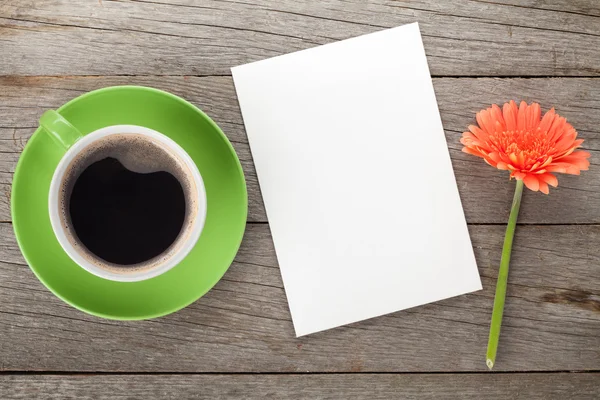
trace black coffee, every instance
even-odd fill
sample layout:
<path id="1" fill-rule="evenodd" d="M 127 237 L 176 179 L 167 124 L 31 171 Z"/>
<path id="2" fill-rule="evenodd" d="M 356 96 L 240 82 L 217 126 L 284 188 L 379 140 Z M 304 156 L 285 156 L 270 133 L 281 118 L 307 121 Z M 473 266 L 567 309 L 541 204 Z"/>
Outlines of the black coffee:
<path id="1" fill-rule="evenodd" d="M 108 262 L 121 265 L 130 265 L 145 262 L 163 253 L 174 243 L 182 229 L 186 215 L 186 205 L 184 189 L 176 177 L 169 172 L 161 171 L 146 173 L 135 173 L 126 168 L 116 158 L 108 157 L 93 163 L 83 170 L 75 182 L 70 195 L 68 208 L 72 226 L 79 240 L 91 253 Z"/>

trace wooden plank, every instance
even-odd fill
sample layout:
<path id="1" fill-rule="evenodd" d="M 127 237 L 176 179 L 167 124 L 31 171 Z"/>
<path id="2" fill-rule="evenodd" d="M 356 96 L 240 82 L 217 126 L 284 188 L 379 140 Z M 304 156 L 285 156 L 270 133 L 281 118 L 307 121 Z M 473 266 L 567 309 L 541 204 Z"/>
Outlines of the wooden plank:
<path id="1" fill-rule="evenodd" d="M 507 5 L 521 8 L 525 11 L 538 10 L 547 10 L 562 13 L 578 14 L 588 16 L 600 16 L 600 3 L 594 1 L 586 0 L 565 1 L 563 0 L 544 0 L 543 2 L 536 0 L 473 0 L 482 3 L 487 3 Z"/>
<path id="2" fill-rule="evenodd" d="M 169 316 L 150 321 L 122 322 L 104 320 L 84 314 L 63 303 L 43 287 L 25 265 L 14 239 L 10 224 L 0 224 L 0 371 L 241 372 L 368 372 L 487 371 L 484 358 L 504 227 L 484 225 L 469 226 L 484 287 L 482 291 L 300 338 L 295 338 L 268 225 L 250 223 L 237 259 L 224 277 L 207 295 L 187 308 Z M 576 226 L 520 226 L 517 231 L 497 366 L 498 371 L 568 370 L 573 371 L 600 370 L 600 277 L 598 245 L 600 238 L 600 225 Z"/>
<path id="3" fill-rule="evenodd" d="M 568 118 L 586 140 L 585 147 L 593 152 L 591 169 L 578 177 L 559 175 L 559 188 L 551 190 L 550 196 L 528 192 L 524 195 L 520 223 L 600 223 L 600 177 L 597 158 L 600 146 L 600 79 L 591 78 L 513 79 L 489 78 L 435 78 L 434 85 L 467 220 L 471 223 L 503 223 L 507 221 L 514 183 L 509 181 L 505 172 L 495 170 L 474 157 L 461 153 L 459 139 L 463 130 L 474 121 L 474 113 L 494 102 L 501 103 L 510 99 L 537 100 L 546 109 L 555 106 L 561 114 Z M 132 84 L 158 87 L 186 98 L 206 111 L 223 129 L 233 143 L 244 167 L 249 191 L 249 221 L 266 221 L 266 216 L 231 76 L 215 77 L 151 77 L 0 77 L 0 113 L 3 117 L 0 127 L 0 221 L 10 221 L 8 193 L 18 154 L 33 131 L 39 117 L 45 109 L 58 107 L 70 99 L 90 90 L 111 85 Z M 407 146 L 426 153 L 426 149 L 420 149 L 418 138 L 410 137 L 407 132 Z"/>
<path id="4" fill-rule="evenodd" d="M 597 399 L 600 395 L 600 373 L 558 374 L 466 374 L 456 375 L 448 374 L 430 375 L 422 374 L 400 375 L 385 374 L 373 375 L 364 374 L 342 375 L 335 374 L 315 375 L 306 374 L 294 375 L 91 375 L 20 375 L 0 376 L 0 392 L 5 400 L 18 399 L 91 399 L 142 398 L 180 399 L 184 398 L 205 399 L 276 399 L 280 400 L 303 399 L 338 399 L 342 398 L 363 399 L 410 399 L 437 398 L 449 400 L 456 399 L 485 399 L 572 400 Z"/>
<path id="5" fill-rule="evenodd" d="M 106 1 L 4 0 L 0 6 L 0 32 L 2 53 L 10 56 L 0 58 L 0 74 L 29 75 L 113 75 L 117 74 L 202 75 L 227 74 L 232 66 L 416 21 L 420 23 L 431 70 L 434 75 L 505 76 L 599 76 L 600 72 L 597 61 L 600 57 L 600 21 L 594 0 L 580 0 L 574 7 L 571 0 L 553 0 L 548 8 L 530 0 L 526 7 L 492 1 L 458 1 L 439 2 L 407 0 L 397 1 L 328 0 L 308 3 L 291 0 L 252 0 L 240 1 L 218 0 L 164 0 Z"/>

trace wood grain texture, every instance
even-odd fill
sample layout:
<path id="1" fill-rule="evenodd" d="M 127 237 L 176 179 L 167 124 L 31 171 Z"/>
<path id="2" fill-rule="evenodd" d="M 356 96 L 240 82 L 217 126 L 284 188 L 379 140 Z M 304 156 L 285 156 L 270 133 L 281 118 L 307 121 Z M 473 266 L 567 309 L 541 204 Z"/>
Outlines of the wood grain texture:
<path id="1" fill-rule="evenodd" d="M 519 222 L 524 223 L 600 223 L 600 173 L 598 157 L 600 150 L 600 78 L 547 78 L 525 79 L 479 78 L 435 78 L 434 85 L 451 156 L 468 223 L 506 223 L 515 183 L 509 181 L 506 173 L 490 167 L 475 157 L 461 153 L 459 139 L 463 130 L 472 123 L 476 112 L 492 103 L 501 103 L 510 99 L 537 100 L 545 110 L 553 106 L 575 126 L 586 141 L 583 146 L 592 152 L 591 169 L 580 176 L 559 175 L 559 187 L 548 196 L 527 191 L 524 196 Z M 248 184 L 249 196 L 249 222 L 265 222 L 266 218 L 259 187 L 231 76 L 213 77 L 152 77 L 0 77 L 0 205 L 0 221 L 10 221 L 9 192 L 14 168 L 25 143 L 34 130 L 39 117 L 45 109 L 54 108 L 87 91 L 111 85 L 130 84 L 152 86 L 172 92 L 187 99 L 207 112 L 222 128 L 233 144 L 241 160 Z M 418 146 L 419 140 L 404 132 L 407 136 L 408 146 Z"/>
<path id="2" fill-rule="evenodd" d="M 541 1 L 537 0 L 473 0 L 482 3 L 488 3 L 503 5 L 508 5 L 521 8 L 524 12 L 530 10 L 544 10 L 588 16 L 600 16 L 600 3 L 595 1 L 583 0 L 574 0 L 570 1 L 558 0 L 545 0 Z"/>
<path id="3" fill-rule="evenodd" d="M 0 371 L 257 372 L 367 372 L 486 371 L 484 357 L 504 227 L 481 225 L 469 227 L 484 287 L 482 291 L 300 338 L 295 338 L 268 224 L 249 224 L 241 249 L 234 263 L 221 281 L 203 298 L 179 312 L 156 320 L 133 322 L 109 321 L 86 315 L 63 303 L 42 286 L 24 263 L 15 242 L 10 224 L 0 224 L 0 352 Z M 579 226 L 521 226 L 517 228 L 497 369 L 508 371 L 560 370 L 579 371 L 600 370 L 600 273 L 597 246 L 600 240 L 600 225 Z"/>
<path id="4" fill-rule="evenodd" d="M 11 75 L 202 75 L 229 74 L 229 67 L 416 21 L 420 24 L 432 74 L 458 76 L 596 76 L 600 75 L 600 18 L 597 4 L 592 0 L 553 0 L 549 3 L 530 0 L 524 6 L 517 1 L 471 1 L 379 0 L 375 1 L 351 0 L 299 1 L 291 0 L 133 0 L 129 1 L 49 0 L 4 0 L 0 5 L 0 50 L 9 57 L 0 57 L 0 74 Z"/>
<path id="5" fill-rule="evenodd" d="M 576 374 L 562 373 L 558 374 L 501 374 L 427 375 L 418 374 L 404 375 L 367 375 L 363 374 L 345 375 L 328 374 L 322 375 L 175 375 L 168 376 L 128 375 L 113 376 L 99 375 L 78 375 L 74 376 L 50 375 L 0 376 L 0 392 L 5 400 L 28 399 L 46 400 L 59 399 L 117 399 L 148 398 L 173 399 L 259 399 L 296 400 L 313 399 L 319 400 L 336 399 L 433 399 L 457 400 L 470 399 L 516 399 L 539 400 L 592 400 L 600 397 L 600 373 L 582 373 Z"/>

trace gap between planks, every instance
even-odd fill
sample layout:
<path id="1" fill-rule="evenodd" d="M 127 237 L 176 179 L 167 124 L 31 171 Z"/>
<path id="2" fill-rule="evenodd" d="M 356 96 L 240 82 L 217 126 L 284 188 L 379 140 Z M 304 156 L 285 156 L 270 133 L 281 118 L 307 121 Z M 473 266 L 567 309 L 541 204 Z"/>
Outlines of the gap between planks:
<path id="1" fill-rule="evenodd" d="M 231 77 L 231 73 L 219 74 L 116 74 L 93 74 L 71 75 L 31 75 L 9 74 L 0 74 L 0 77 L 7 78 L 62 78 L 66 79 L 81 78 L 95 78 L 118 77 L 137 77 L 141 78 L 164 77 L 190 77 L 199 78 L 222 77 Z M 533 80 L 540 79 L 600 79 L 600 76 L 594 75 L 434 75 L 430 75 L 432 79 L 444 78 L 445 79 L 488 79 L 492 78 L 499 79 L 528 79 Z"/>
<path id="2" fill-rule="evenodd" d="M 133 375 L 168 376 L 176 376 L 180 375 L 189 376 L 207 376 L 214 375 L 225 376 L 248 375 L 271 376 L 299 376 L 342 375 L 377 375 L 381 376 L 414 375 L 520 375 L 573 374 L 589 374 L 600 373 L 600 369 L 592 369 L 588 370 L 526 370 L 493 372 L 487 371 L 428 371 L 424 372 L 420 371 L 392 372 L 373 371 L 361 372 L 344 371 L 334 372 L 323 371 L 311 372 L 187 372 L 183 372 L 121 371 L 40 371 L 32 370 L 4 371 L 0 371 L 0 376 L 22 376 L 33 375 L 56 376 L 129 376 Z"/>

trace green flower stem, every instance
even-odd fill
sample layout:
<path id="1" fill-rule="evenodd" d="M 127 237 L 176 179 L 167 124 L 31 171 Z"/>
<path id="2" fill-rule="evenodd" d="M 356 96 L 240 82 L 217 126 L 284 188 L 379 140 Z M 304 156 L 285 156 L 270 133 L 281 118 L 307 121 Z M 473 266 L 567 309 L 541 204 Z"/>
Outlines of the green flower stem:
<path id="1" fill-rule="evenodd" d="M 517 180 L 513 201 L 505 236 L 497 282 L 495 297 L 490 328 L 486 359 L 487 366 L 491 370 L 495 363 L 496 356 L 500 333 L 506 294 L 508 273 L 514 234 L 520 206 L 523 189 L 523 180 Z"/>

